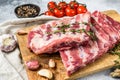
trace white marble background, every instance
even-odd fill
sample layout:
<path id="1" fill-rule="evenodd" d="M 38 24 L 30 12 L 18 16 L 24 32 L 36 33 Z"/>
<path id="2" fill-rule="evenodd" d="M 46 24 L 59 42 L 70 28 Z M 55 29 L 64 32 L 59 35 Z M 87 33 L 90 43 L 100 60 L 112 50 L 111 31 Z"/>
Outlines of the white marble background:
<path id="1" fill-rule="evenodd" d="M 47 2 L 51 1 L 49 0 L 0 0 L 0 23 L 1 23 L 7 20 L 13 19 L 17 19 L 17 18 L 14 13 L 14 10 L 16 6 L 27 3 L 32 3 L 36 4 L 41 7 L 41 12 L 44 12 L 45 11 L 47 7 L 46 8 Z M 120 0 L 76 0 L 79 1 L 81 3 L 85 3 L 87 6 L 88 10 L 92 12 L 92 11 L 96 10 L 105 11 L 103 10 L 108 10 L 112 9 L 118 11 L 120 14 Z M 104 70 L 106 71 L 101 72 L 88 76 L 84 78 L 78 79 L 81 80 L 120 80 L 120 79 L 116 79 L 112 78 L 109 76 L 110 70 L 110 69 L 108 70 Z M 71 0 L 66 0 L 64 1 L 68 2 Z M 62 0 L 56 0 L 58 2 Z"/>

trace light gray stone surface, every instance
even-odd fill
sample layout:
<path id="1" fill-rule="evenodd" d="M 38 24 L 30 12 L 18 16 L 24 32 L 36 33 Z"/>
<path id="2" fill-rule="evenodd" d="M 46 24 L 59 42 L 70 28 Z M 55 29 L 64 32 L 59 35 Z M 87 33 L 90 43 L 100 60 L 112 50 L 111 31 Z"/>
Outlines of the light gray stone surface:
<path id="1" fill-rule="evenodd" d="M 14 13 L 14 10 L 16 6 L 27 3 L 32 3 L 36 4 L 41 7 L 41 12 L 44 12 L 45 11 L 47 7 L 45 6 L 47 6 L 47 2 L 51 0 L 0 0 L 0 22 L 1 22 L 11 19 L 17 18 Z M 88 5 L 87 6 L 88 10 L 92 12 L 92 11 L 96 10 L 105 11 L 103 10 L 113 9 L 119 12 L 120 12 L 120 0 L 76 0 L 80 2 L 80 3 L 84 3 Z M 55 0 L 54 1 L 58 2 L 61 0 Z M 71 0 L 64 0 L 68 2 Z"/>
<path id="2" fill-rule="evenodd" d="M 17 19 L 17 18 L 14 13 L 14 10 L 16 6 L 27 3 L 31 3 L 36 4 L 41 7 L 41 12 L 44 12 L 46 10 L 47 6 L 47 2 L 51 1 L 49 0 L 0 0 L 0 23 L 1 23 L 7 20 L 13 19 Z M 118 11 L 120 14 L 120 0 L 76 0 L 80 2 L 80 3 L 84 3 L 86 4 L 89 11 L 93 12 L 94 10 L 98 10 L 103 11 L 112 9 Z M 110 70 L 111 69 L 107 70 L 91 75 L 83 78 L 78 79 L 81 80 L 120 80 L 120 79 L 114 79 L 109 76 Z M 68 2 L 71 0 L 66 0 L 64 1 Z M 60 1 L 61 0 L 56 0 L 56 2 Z"/>

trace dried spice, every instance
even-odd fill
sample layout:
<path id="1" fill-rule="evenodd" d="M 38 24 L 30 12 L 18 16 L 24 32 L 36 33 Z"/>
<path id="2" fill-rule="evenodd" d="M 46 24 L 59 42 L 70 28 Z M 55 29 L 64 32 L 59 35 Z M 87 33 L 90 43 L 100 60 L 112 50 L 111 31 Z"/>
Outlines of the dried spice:
<path id="1" fill-rule="evenodd" d="M 15 10 L 15 12 L 18 18 L 19 17 L 20 18 L 21 17 L 22 18 L 33 17 L 38 16 L 40 9 L 38 6 L 31 4 L 25 4 L 27 5 L 22 5 L 17 7 Z"/>

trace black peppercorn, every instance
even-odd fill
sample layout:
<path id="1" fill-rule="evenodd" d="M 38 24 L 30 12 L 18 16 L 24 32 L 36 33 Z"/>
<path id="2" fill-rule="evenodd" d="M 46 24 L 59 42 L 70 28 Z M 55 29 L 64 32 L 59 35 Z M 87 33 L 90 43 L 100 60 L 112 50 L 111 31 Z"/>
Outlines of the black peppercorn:
<path id="1" fill-rule="evenodd" d="M 31 4 L 24 4 L 26 5 L 22 5 L 18 6 L 15 10 L 15 14 L 16 12 L 17 17 L 21 18 L 34 17 L 38 16 L 40 11 L 40 8 L 38 6 Z"/>

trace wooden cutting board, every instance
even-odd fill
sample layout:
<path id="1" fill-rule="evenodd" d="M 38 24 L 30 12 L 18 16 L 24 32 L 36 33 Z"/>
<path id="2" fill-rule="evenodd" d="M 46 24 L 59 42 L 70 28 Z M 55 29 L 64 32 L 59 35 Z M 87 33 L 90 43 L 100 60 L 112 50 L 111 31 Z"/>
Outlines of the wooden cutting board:
<path id="1" fill-rule="evenodd" d="M 118 56 L 112 55 L 111 55 L 107 53 L 93 63 L 89 64 L 85 67 L 79 70 L 75 73 L 68 77 L 66 74 L 66 71 L 61 60 L 59 53 L 55 53 L 51 55 L 44 54 L 42 55 L 36 55 L 28 49 L 26 45 L 27 43 L 27 35 L 20 35 L 16 34 L 17 36 L 18 41 L 19 45 L 23 60 L 24 60 L 24 62 L 34 59 L 40 60 L 39 61 L 41 65 L 41 68 L 39 69 L 45 68 L 49 69 L 53 72 L 54 76 L 54 79 L 52 80 L 62 80 L 66 79 L 67 80 L 71 80 L 86 76 L 100 71 L 110 68 L 114 66 L 114 60 L 118 59 Z M 38 71 L 31 71 L 27 69 L 26 70 L 29 80 L 47 80 L 46 78 L 42 77 L 37 74 Z M 116 20 L 120 22 L 120 16 L 116 11 L 112 10 L 107 10 L 109 11 L 105 11 L 102 13 L 106 14 Z M 51 58 L 55 60 L 56 64 L 56 68 L 54 69 L 50 69 L 48 66 L 48 62 L 50 58 L 51 60 Z M 24 30 L 28 32 L 34 27 L 27 27 L 29 28 L 25 28 Z"/>

